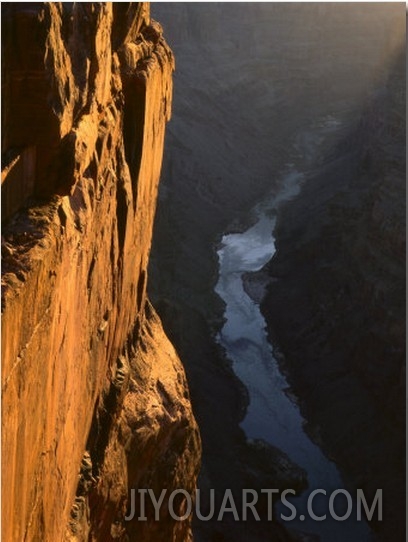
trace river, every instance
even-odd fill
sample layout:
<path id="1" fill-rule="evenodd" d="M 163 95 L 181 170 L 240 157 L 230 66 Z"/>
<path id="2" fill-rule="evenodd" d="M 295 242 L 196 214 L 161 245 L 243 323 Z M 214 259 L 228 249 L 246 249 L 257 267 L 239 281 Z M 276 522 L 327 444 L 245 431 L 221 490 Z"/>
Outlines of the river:
<path id="1" fill-rule="evenodd" d="M 356 503 L 354 499 L 351 516 L 346 521 L 335 521 L 326 509 L 330 494 L 337 489 L 344 488 L 340 475 L 336 467 L 311 440 L 304 429 L 305 422 L 296 403 L 290 398 L 288 382 L 280 370 L 267 337 L 265 322 L 258 305 L 245 292 L 242 278 L 244 273 L 259 270 L 270 260 L 276 250 L 272 234 L 276 219 L 276 212 L 279 204 L 297 195 L 304 177 L 291 163 L 284 175 L 279 193 L 253 209 L 257 222 L 244 232 L 224 235 L 218 252 L 219 264 L 219 279 L 215 289 L 226 304 L 224 325 L 218 336 L 218 340 L 233 363 L 233 370 L 248 389 L 250 402 L 244 419 L 241 425 L 248 438 L 261 438 L 284 451 L 290 458 L 307 472 L 309 487 L 301 496 L 291 499 L 298 512 L 296 519 L 286 522 L 286 526 L 319 536 L 322 542 L 364 542 L 372 540 L 368 526 L 365 522 L 356 520 Z M 314 489 L 325 489 L 328 496 L 318 495 L 313 501 L 313 510 L 316 515 L 328 514 L 325 521 L 314 521 L 307 512 L 307 498 Z M 344 514 L 345 495 L 337 495 L 334 506 L 338 516 Z M 292 512 L 286 506 L 278 505 L 275 512 L 289 517 Z"/>

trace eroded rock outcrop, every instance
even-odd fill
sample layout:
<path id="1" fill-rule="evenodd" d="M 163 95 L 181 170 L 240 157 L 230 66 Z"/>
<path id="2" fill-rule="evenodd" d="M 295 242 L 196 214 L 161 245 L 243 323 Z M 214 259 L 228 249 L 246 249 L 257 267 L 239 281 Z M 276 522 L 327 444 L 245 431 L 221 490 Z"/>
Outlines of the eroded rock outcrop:
<path id="1" fill-rule="evenodd" d="M 194 488 L 200 457 L 200 439 L 191 408 L 183 368 L 146 297 L 147 268 L 163 148 L 165 123 L 170 117 L 174 57 L 162 37 L 161 26 L 151 20 L 146 3 L 50 3 L 14 4 L 3 4 L 3 160 L 2 183 L 5 224 L 3 228 L 2 427 L 3 540 L 132 540 L 149 532 L 149 540 L 186 540 L 190 525 L 165 518 L 155 526 L 150 522 L 132 526 L 124 521 L 131 487 Z"/>

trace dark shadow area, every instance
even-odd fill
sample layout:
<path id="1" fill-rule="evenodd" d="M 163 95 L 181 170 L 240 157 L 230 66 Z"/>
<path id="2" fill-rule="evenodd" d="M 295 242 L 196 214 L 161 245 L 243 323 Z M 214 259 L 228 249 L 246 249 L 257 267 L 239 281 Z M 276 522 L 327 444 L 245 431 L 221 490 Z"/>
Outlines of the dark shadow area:
<path id="1" fill-rule="evenodd" d="M 361 228 L 359 202 L 374 196 L 378 183 L 367 190 L 371 173 L 387 170 L 387 157 L 381 154 L 383 134 L 394 131 L 390 117 L 379 115 L 378 103 L 394 109 L 387 90 L 390 72 L 400 77 L 389 64 L 394 48 L 392 35 L 405 21 L 405 10 L 386 11 L 384 7 L 304 4 L 207 6 L 156 7 L 152 14 L 163 23 L 165 34 L 175 53 L 177 63 L 172 121 L 169 126 L 150 271 L 150 293 L 168 334 L 185 365 L 195 412 L 203 438 L 203 465 L 199 486 L 222 492 L 227 488 L 257 487 L 264 474 L 259 456 L 251 465 L 245 453 L 245 437 L 239 425 L 244 416 L 248 397 L 215 337 L 223 322 L 224 304 L 214 292 L 218 270 L 216 247 L 225 232 L 243 231 L 256 220 L 250 211 L 256 203 L 279 192 L 282 174 L 292 169 L 303 174 L 310 194 L 305 212 L 299 197 L 283 210 L 299 228 L 298 232 L 289 231 L 278 247 L 287 244 L 294 270 L 284 272 L 297 277 L 287 288 L 294 299 L 284 323 L 288 342 L 297 318 L 301 319 L 300 328 L 310 320 L 310 314 L 301 310 L 317 297 L 314 290 L 305 293 L 297 316 L 289 313 L 296 310 L 295 293 L 304 290 L 296 236 L 304 238 L 306 270 L 315 289 L 321 284 L 312 277 L 319 257 L 343 259 L 332 225 L 326 224 L 327 243 L 308 244 L 310 231 L 319 219 L 319 209 L 327 210 L 340 205 L 357 219 L 349 226 L 349 235 L 371 238 L 376 232 Z M 404 444 L 396 440 L 387 456 L 380 442 L 387 442 L 390 432 L 398 433 L 398 423 L 383 434 L 366 432 L 364 447 L 357 440 L 367 422 L 356 407 L 325 420 L 335 433 L 344 421 L 357 421 L 347 436 L 349 464 L 360 452 L 362 459 L 352 469 L 338 461 L 351 487 L 374 473 L 366 473 L 363 456 L 369 447 L 395 481 L 395 472 L 403 479 L 399 456 Z M 269 524 L 252 524 L 196 521 L 197 540 L 281 540 L 297 540 L 300 535 Z M 348 372 L 364 373 L 376 382 L 383 381 L 382 365 L 374 363 L 368 373 L 357 360 L 362 359 L 356 350 L 343 371 L 328 371 L 337 388 L 359 395 L 359 390 L 350 389 Z M 355 275 L 352 267 L 338 282 L 329 282 L 334 273 L 327 267 L 327 287 L 322 293 L 326 301 L 348 286 L 349 275 Z M 325 372 L 324 359 L 312 376 L 314 387 L 321 390 L 330 406 L 320 404 L 321 412 L 331 413 L 332 388 L 317 385 Z M 383 521 L 382 540 L 400 540 L 401 530 L 394 528 L 395 514 Z M 326 342 L 324 327 L 315 322 L 315 333 L 321 343 Z M 389 206 L 399 205 L 401 194 L 390 192 Z M 357 304 L 349 297 L 351 312 L 361 306 L 367 316 L 371 307 Z M 367 171 L 364 187 L 352 180 L 363 171 Z M 339 340 L 349 341 L 344 328 L 335 330 Z M 350 319 L 356 330 L 367 324 L 364 314 L 357 323 Z M 377 134 L 379 147 L 370 142 L 367 134 Z M 395 179 L 400 179 L 401 163 L 398 154 Z M 285 220 L 281 217 L 276 235 L 282 235 Z M 371 478 L 370 489 L 380 482 L 380 478 Z M 294 387 L 300 399 L 307 391 Z M 398 127 L 395 139 L 400 149 L 401 141 Z M 284 283 L 279 298 L 285 303 Z M 280 277 L 277 260 L 272 269 Z M 398 400 L 390 410 L 399 411 Z M 377 352 L 376 342 L 371 341 L 370 347 Z M 302 404 L 303 411 L 310 416 L 311 411 Z M 318 441 L 326 451 L 328 442 Z M 374 124 L 383 117 L 383 127 Z M 274 307 L 276 321 L 281 317 Z M 397 459 L 396 467 L 386 469 Z M 396 298 L 389 298 L 389 309 Z M 400 285 L 394 289 L 402 296 Z"/>
<path id="2" fill-rule="evenodd" d="M 362 112 L 349 136 L 335 147 L 323 166 L 309 178 L 298 197 L 282 208 L 275 231 L 277 252 L 265 270 L 278 280 L 270 285 L 261 306 L 267 320 L 271 337 L 284 353 L 291 383 L 301 401 L 306 418 L 330 455 L 335 458 L 352 486 L 363 488 L 371 498 L 380 487 L 384 495 L 384 518 L 374 526 L 382 540 L 405 540 L 405 132 L 405 50 L 400 50 L 390 65 L 388 78 L 383 88 Z"/>

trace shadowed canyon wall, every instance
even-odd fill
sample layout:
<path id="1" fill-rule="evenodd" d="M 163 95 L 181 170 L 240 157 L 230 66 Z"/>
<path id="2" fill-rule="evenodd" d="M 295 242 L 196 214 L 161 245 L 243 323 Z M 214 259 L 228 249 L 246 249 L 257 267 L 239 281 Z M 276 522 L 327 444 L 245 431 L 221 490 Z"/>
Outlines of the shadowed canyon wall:
<path id="1" fill-rule="evenodd" d="M 264 301 L 264 314 L 274 313 L 270 336 L 286 300 L 290 303 L 277 330 L 291 353 L 299 345 L 289 369 L 307 372 L 307 364 L 300 362 L 302 350 L 312 337 L 323 342 L 330 325 L 338 343 L 355 320 L 340 329 L 332 310 L 359 307 L 355 326 L 362 330 L 361 340 L 356 341 L 356 329 L 350 339 L 354 349 L 343 370 L 329 369 L 326 379 L 322 360 L 311 373 L 313 382 L 332 380 L 318 417 L 344 446 L 340 466 L 356 484 L 374 473 L 363 464 L 370 448 L 379 462 L 390 463 L 382 477 L 372 478 L 377 488 L 389 475 L 401 472 L 401 422 L 392 417 L 401 418 L 401 204 L 402 200 L 401 173 L 404 164 L 398 154 L 401 150 L 402 108 L 393 101 L 402 97 L 398 82 L 390 88 L 390 76 L 400 80 L 401 69 L 394 61 L 399 39 L 405 32 L 405 10 L 403 4 L 282 3 L 212 3 L 167 5 L 158 3 L 153 8 L 177 57 L 173 118 L 168 134 L 151 263 L 151 293 L 165 327 L 186 365 L 193 403 L 203 438 L 202 487 L 245 487 L 246 470 L 239 424 L 245 414 L 247 396 L 215 338 L 223 323 L 223 303 L 214 291 L 218 270 L 216 251 L 224 233 L 243 230 L 253 222 L 252 207 L 277 192 L 283 176 L 289 171 L 301 172 L 311 194 L 284 208 L 277 230 L 279 255 L 270 270 L 282 280 L 270 289 L 279 293 L 276 311 L 272 294 Z M 376 400 L 383 395 L 372 418 L 359 412 L 359 400 L 343 412 L 337 407 L 338 424 L 328 417 L 334 387 L 345 402 L 351 393 L 356 399 L 361 388 L 348 389 L 350 374 L 358 371 L 360 380 L 377 380 Z M 267 540 L 270 534 L 260 533 L 249 524 L 241 532 L 225 531 L 219 523 L 211 528 L 222 540 Z M 376 422 L 382 404 L 387 403 L 389 429 L 381 435 Z M 325 384 L 310 393 L 309 387 L 296 386 L 297 398 L 312 399 L 325 392 Z M 325 223 L 325 243 L 315 231 L 313 248 L 308 254 L 309 232 Z M 316 293 L 320 282 L 313 273 L 315 264 L 325 275 L 324 292 Z M 395 517 L 389 516 L 383 533 L 390 541 L 398 530 L 391 531 Z M 382 455 L 390 431 L 394 434 L 392 446 L 397 455 Z M 320 220 L 324 213 L 337 213 L 332 225 Z M 385 303 L 364 305 L 371 296 L 382 296 Z M 370 353 L 384 347 L 389 332 L 390 345 L 374 359 Z M 338 296 L 340 282 L 346 289 L 349 277 L 351 290 Z M 311 264 L 296 271 L 297 257 Z M 292 279 L 278 275 L 279 262 Z M 377 321 L 366 335 L 364 327 L 370 319 Z M 387 380 L 387 394 L 380 391 L 383 374 Z M 292 321 L 302 318 L 295 336 Z M 390 144 L 391 131 L 396 131 L 395 144 Z M 394 306 L 398 314 L 385 316 Z M 211 536 L 205 531 L 199 539 L 206 540 Z M 201 523 L 197 532 L 209 529 Z M 396 111 L 392 121 L 388 109 Z M 337 358 L 346 352 L 344 344 Z M 336 255 L 330 265 L 325 260 Z M 354 464 L 359 449 L 363 453 Z M 348 231 L 339 232 L 343 223 Z M 313 436 L 321 443 L 317 430 Z"/>
<path id="2" fill-rule="evenodd" d="M 383 520 L 376 524 L 381 540 L 405 540 L 405 184 L 405 51 L 401 38 L 401 48 L 396 50 L 390 62 L 388 78 L 380 91 L 367 105 L 359 120 L 333 152 L 325 156 L 308 180 L 297 198 L 281 209 L 275 231 L 277 252 L 261 273 L 272 278 L 261 307 L 266 318 L 273 343 L 280 347 L 292 382 L 316 436 L 343 469 L 353 486 L 363 488 L 371 497 L 379 487 L 383 490 L 384 506 Z"/>
<path id="3" fill-rule="evenodd" d="M 110 540 L 187 540 L 190 535 L 190 522 L 174 522 L 165 512 L 161 522 L 124 522 L 130 490 L 144 487 L 194 490 L 200 459 L 200 438 L 191 408 L 183 367 L 146 295 L 147 269 L 163 150 L 165 124 L 171 114 L 173 55 L 162 36 L 161 27 L 150 18 L 149 6 L 144 3 L 2 3 L 2 90 L 3 94 L 2 123 L 3 263 L 2 286 L 2 537 L 3 541 Z"/>

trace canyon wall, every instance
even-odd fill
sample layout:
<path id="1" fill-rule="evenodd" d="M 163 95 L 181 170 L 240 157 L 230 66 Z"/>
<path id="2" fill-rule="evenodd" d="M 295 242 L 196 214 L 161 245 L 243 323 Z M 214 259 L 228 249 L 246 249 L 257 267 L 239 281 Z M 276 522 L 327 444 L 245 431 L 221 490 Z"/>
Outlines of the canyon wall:
<path id="1" fill-rule="evenodd" d="M 321 197 L 342 178 L 346 181 L 349 172 L 359 159 L 355 137 L 345 144 L 362 116 L 367 103 L 381 92 L 390 67 L 388 61 L 399 35 L 395 28 L 406 22 L 403 6 L 395 4 L 287 3 L 267 3 L 153 4 L 152 9 L 162 24 L 177 58 L 172 122 L 169 126 L 150 271 L 149 288 L 166 330 L 182 356 L 189 379 L 193 403 L 203 438 L 203 467 L 200 479 L 201 487 L 253 487 L 245 484 L 245 456 L 239 424 L 245 414 L 247 396 L 215 338 L 223 323 L 223 303 L 214 291 L 218 276 L 217 247 L 224 233 L 246 229 L 252 222 L 251 210 L 257 202 L 269 200 L 277 193 L 287 172 L 301 172 L 307 182 L 329 155 L 339 170 L 337 177 L 321 174 Z M 201 523 L 198 529 L 205 529 L 234 542 L 240 538 L 268 540 L 271 532 L 261 534 L 247 524 L 244 532 L 222 531 L 222 524 L 210 525 Z M 313 202 L 317 195 L 311 195 L 308 227 L 314 224 Z M 375 451 L 376 440 L 366 442 Z M 297 284 L 300 289 L 302 280 L 298 273 Z M 296 240 L 290 239 L 295 250 Z M 210 536 L 205 532 L 202 541 Z M 353 461 L 353 450 L 348 459 Z"/>
<path id="2" fill-rule="evenodd" d="M 152 20 L 146 3 L 2 3 L 3 46 L 2 77 L 3 108 L 2 127 L 3 260 L 2 283 L 2 540 L 7 541 L 106 540 L 186 540 L 190 535 L 190 523 L 171 520 L 164 505 L 162 521 L 125 522 L 130 490 L 149 487 L 158 491 L 181 487 L 193 492 L 200 462 L 200 438 L 191 408 L 183 367 L 146 295 L 148 263 L 162 157 L 165 125 L 171 114 L 173 55 L 162 36 L 161 26 Z"/>
<path id="3" fill-rule="evenodd" d="M 347 135 L 331 153 L 325 155 L 296 198 L 281 209 L 275 231 L 277 252 L 262 274 L 268 273 L 271 279 L 262 307 L 273 343 L 285 355 L 283 365 L 298 396 L 314 436 L 337 462 L 350 486 L 362 488 L 372 497 L 378 488 L 383 490 L 384 518 L 375 525 L 381 540 L 405 540 L 405 53 L 403 43 L 405 27 L 393 37 L 401 36 L 401 45 L 390 58 L 387 79 L 361 113 Z"/>

